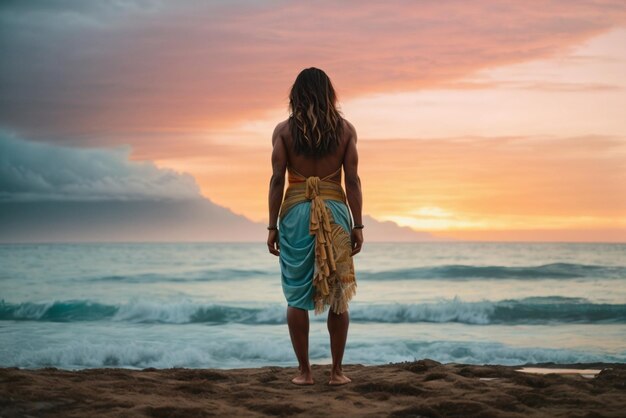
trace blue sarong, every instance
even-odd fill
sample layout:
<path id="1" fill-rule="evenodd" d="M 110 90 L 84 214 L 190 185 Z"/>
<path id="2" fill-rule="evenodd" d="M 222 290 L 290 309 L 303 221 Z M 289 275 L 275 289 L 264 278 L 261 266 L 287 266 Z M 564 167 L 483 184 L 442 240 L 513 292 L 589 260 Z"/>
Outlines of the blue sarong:
<path id="1" fill-rule="evenodd" d="M 313 285 L 313 280 L 315 256 L 315 236 L 309 234 L 310 210 L 311 202 L 303 202 L 295 205 L 284 218 L 279 219 L 279 228 L 280 262 L 283 292 L 289 306 L 310 310 L 314 310 L 314 299 L 315 289 Z M 352 222 L 347 205 L 342 202 L 334 200 L 326 200 L 326 204 L 333 216 L 334 220 L 342 226 L 348 234 L 350 234 Z"/>
<path id="2" fill-rule="evenodd" d="M 278 222 L 279 234 L 281 279 L 283 292 L 289 306 L 310 310 L 315 310 L 315 314 L 322 313 L 328 305 L 335 313 L 342 313 L 348 309 L 348 303 L 356 291 L 356 281 L 351 253 L 350 233 L 353 223 L 343 190 L 339 184 L 316 177 L 305 178 L 295 171 L 290 174 L 290 183 Z M 311 219 L 313 212 L 315 217 Z"/>

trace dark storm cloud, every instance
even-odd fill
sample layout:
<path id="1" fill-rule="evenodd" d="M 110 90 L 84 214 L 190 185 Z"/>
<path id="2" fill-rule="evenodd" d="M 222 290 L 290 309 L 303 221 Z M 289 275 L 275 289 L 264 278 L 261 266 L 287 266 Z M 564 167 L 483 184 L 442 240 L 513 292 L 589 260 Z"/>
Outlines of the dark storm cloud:
<path id="1" fill-rule="evenodd" d="M 72 148 L 22 140 L 11 134 L 0 131 L 0 201 L 32 201 L 55 200 L 89 201 L 98 200 L 155 200 L 200 198 L 199 190 L 194 178 L 188 174 L 179 174 L 172 170 L 157 168 L 153 163 L 129 161 L 129 148 L 99 149 Z"/>

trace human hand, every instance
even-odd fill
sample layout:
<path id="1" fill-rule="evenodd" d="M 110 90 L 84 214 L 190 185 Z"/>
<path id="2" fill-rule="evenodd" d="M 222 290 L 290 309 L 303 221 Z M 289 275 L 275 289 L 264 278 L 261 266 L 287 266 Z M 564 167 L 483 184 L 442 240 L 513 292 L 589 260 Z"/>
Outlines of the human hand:
<path id="1" fill-rule="evenodd" d="M 351 254 L 353 256 L 361 251 L 363 240 L 362 229 L 360 228 L 355 228 L 357 229 L 352 229 L 351 234 L 352 251 Z"/>
<path id="2" fill-rule="evenodd" d="M 269 250 L 270 253 L 276 256 L 279 256 L 280 252 L 279 253 L 280 248 L 279 243 L 278 230 L 269 230 L 268 239 L 267 238 L 267 243 Z"/>

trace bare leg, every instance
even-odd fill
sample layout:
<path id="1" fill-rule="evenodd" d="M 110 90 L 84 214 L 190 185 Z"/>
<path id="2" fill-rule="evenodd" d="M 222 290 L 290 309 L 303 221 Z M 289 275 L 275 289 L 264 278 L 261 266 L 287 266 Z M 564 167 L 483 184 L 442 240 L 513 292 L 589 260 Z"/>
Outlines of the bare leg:
<path id="1" fill-rule="evenodd" d="M 344 375 L 342 369 L 342 361 L 347 338 L 347 336 L 349 325 L 349 312 L 347 311 L 341 314 L 338 314 L 329 309 L 327 325 L 330 336 L 330 343 L 333 363 L 331 371 L 329 385 L 341 385 L 351 382 L 351 379 Z"/>
<path id="2" fill-rule="evenodd" d="M 288 306 L 287 311 L 287 320 L 292 343 L 299 365 L 300 374 L 292 379 L 292 383 L 302 385 L 313 384 L 311 369 L 308 357 L 309 318 L 307 310 L 299 308 Z"/>

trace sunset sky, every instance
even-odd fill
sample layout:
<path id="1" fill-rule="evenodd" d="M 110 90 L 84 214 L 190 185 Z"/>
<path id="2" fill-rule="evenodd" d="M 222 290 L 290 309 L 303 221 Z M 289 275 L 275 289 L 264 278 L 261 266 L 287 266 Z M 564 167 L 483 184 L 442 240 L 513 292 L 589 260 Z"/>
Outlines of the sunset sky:
<path id="1" fill-rule="evenodd" d="M 203 196 L 254 221 L 267 222 L 272 128 L 287 117 L 288 92 L 299 70 L 312 66 L 325 70 L 335 85 L 343 115 L 357 127 L 364 214 L 443 237 L 483 240 L 582 241 L 626 241 L 626 4 L 622 1 L 437 1 L 338 2 L 234 1 L 3 2 L 0 8 L 0 129 L 24 140 L 83 148 L 129 148 L 132 161 L 146 161 L 193 176 Z M 12 188 L 0 191 L 9 200 Z"/>

